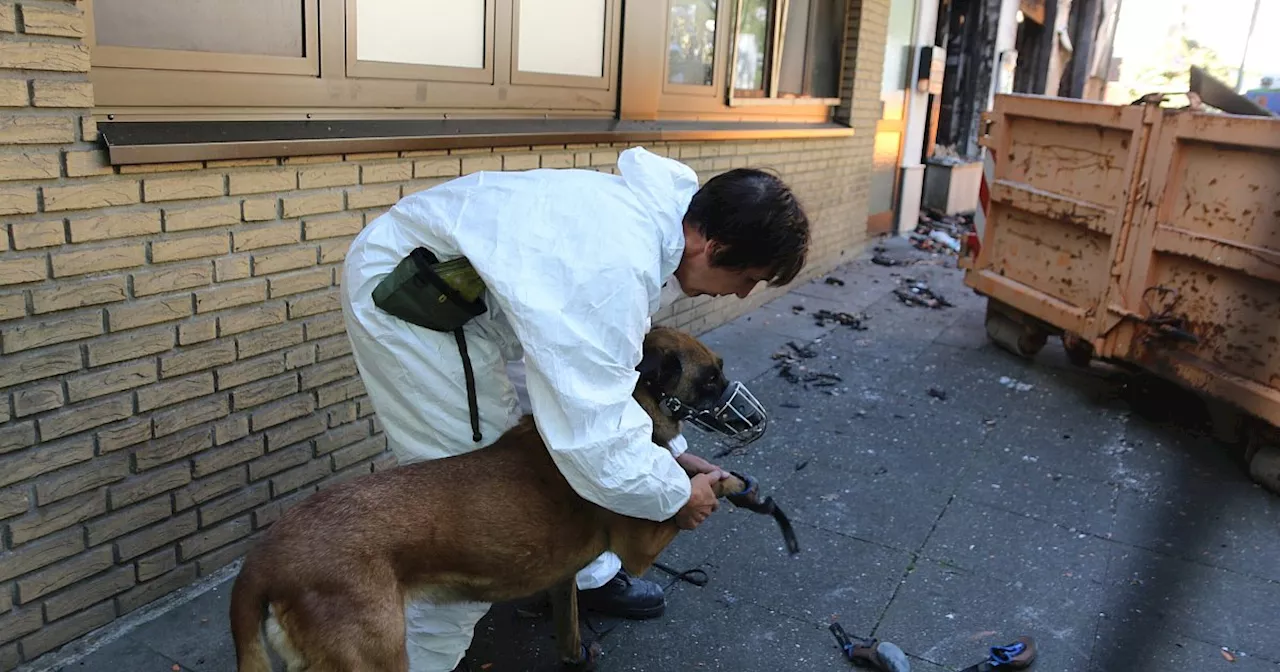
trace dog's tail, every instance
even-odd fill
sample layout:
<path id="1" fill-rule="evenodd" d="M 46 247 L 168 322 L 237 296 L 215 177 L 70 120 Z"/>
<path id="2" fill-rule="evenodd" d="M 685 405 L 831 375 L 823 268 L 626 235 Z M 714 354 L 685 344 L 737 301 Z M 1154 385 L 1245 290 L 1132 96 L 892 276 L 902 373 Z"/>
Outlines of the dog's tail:
<path id="1" fill-rule="evenodd" d="M 230 610 L 230 627 L 236 654 L 238 672 L 271 672 L 271 665 L 264 644 L 263 627 L 268 611 L 267 597 L 250 567 L 243 567 L 234 584 L 231 597 Z"/>

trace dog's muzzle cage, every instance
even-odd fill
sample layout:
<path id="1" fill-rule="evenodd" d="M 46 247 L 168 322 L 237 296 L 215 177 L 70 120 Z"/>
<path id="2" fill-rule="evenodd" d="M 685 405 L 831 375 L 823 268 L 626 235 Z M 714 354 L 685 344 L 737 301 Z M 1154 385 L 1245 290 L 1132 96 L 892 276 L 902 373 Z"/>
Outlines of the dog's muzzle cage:
<path id="1" fill-rule="evenodd" d="M 721 435 L 740 445 L 746 445 L 760 438 L 767 428 L 768 416 L 763 406 L 743 383 L 735 381 L 729 383 L 719 400 L 710 409 L 699 409 L 686 404 L 674 396 L 667 396 L 662 401 L 664 407 L 675 419 L 689 422 L 703 430 Z"/>

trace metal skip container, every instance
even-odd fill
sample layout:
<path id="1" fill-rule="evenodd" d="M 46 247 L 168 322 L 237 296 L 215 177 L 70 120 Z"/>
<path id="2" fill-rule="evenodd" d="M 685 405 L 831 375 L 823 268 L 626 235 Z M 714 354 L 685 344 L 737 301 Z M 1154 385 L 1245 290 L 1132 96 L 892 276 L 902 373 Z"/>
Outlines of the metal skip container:
<path id="1" fill-rule="evenodd" d="M 1061 336 L 1071 361 L 1083 365 L 1095 358 L 1136 366 L 1200 392 L 1216 408 L 1239 412 L 1249 420 L 1245 456 L 1255 480 L 1280 493 L 1280 281 L 1280 118 L 1216 114 L 1161 108 L 1157 103 L 1122 106 L 1034 96 L 1001 94 L 987 117 L 983 140 L 992 161 L 987 218 L 979 234 L 967 241 L 960 258 L 967 285 L 988 297 L 987 332 L 995 342 L 1020 355 L 1032 357 L 1052 334 Z"/>

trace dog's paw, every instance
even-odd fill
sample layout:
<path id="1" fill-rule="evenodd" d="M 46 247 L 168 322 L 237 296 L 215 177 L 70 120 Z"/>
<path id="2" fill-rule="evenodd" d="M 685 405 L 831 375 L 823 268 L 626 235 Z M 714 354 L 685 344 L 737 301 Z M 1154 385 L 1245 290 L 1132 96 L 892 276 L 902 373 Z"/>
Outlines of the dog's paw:
<path id="1" fill-rule="evenodd" d="M 593 642 L 583 645 L 583 654 L 577 661 L 562 660 L 562 669 L 566 672 L 595 672 L 599 658 L 603 652 L 598 642 Z"/>

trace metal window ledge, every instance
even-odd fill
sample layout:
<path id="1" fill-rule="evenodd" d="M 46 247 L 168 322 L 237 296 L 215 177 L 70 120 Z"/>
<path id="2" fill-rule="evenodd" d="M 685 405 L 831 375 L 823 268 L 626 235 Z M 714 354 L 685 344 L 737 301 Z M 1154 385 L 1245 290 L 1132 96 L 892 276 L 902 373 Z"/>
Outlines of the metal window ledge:
<path id="1" fill-rule="evenodd" d="M 317 155 L 579 143 L 683 141 L 834 138 L 853 136 L 853 128 L 833 123 L 692 122 L 569 119 L 563 120 L 399 120 L 99 122 L 98 127 L 112 165 L 121 165 Z"/>

